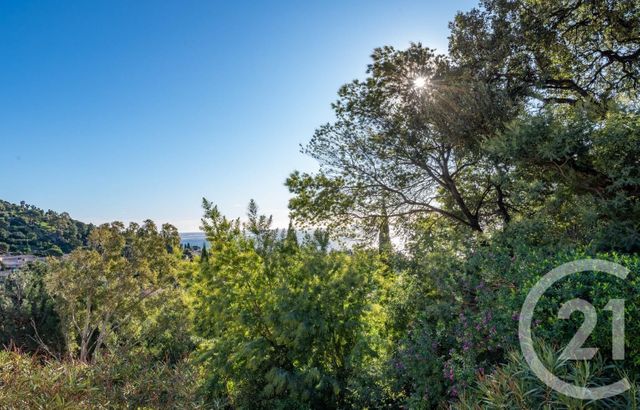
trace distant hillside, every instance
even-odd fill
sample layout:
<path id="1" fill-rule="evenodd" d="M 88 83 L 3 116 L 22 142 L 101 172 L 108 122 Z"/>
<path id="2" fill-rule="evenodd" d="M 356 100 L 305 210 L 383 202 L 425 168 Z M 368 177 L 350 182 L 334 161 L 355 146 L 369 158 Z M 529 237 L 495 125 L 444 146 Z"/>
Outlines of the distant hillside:
<path id="1" fill-rule="evenodd" d="M 69 252 L 75 248 L 86 243 L 87 236 L 92 226 L 73 219 L 65 212 L 57 213 L 50 210 L 46 212 L 36 207 L 23 202 L 19 205 L 0 200 L 0 253 L 23 253 L 44 256 L 54 256 Z"/>

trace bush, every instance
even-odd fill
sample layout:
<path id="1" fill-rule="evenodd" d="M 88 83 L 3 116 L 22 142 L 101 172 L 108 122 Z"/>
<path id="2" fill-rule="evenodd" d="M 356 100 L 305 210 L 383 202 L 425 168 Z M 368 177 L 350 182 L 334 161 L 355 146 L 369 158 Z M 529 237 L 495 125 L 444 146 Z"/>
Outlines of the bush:
<path id="1" fill-rule="evenodd" d="M 586 401 L 575 399 L 561 394 L 547 386 L 535 376 L 519 352 L 513 351 L 508 356 L 508 362 L 488 375 L 480 375 L 476 384 L 461 395 L 460 400 L 452 405 L 453 410 L 472 410 L 489 408 L 518 409 L 625 409 L 639 409 L 640 393 L 637 384 L 633 383 L 631 388 L 623 394 L 602 400 Z M 600 386 L 614 383 L 626 375 L 608 364 L 599 355 L 592 362 L 576 362 L 562 361 L 558 359 L 559 353 L 546 344 L 543 344 L 536 349 L 540 351 L 539 357 L 546 367 L 552 369 L 558 377 L 580 386 Z"/>
<path id="2" fill-rule="evenodd" d="M 396 341 L 394 359 L 389 364 L 390 373 L 411 408 L 433 408 L 466 392 L 477 380 L 494 371 L 508 360 L 507 352 L 518 348 L 518 316 L 529 289 L 546 273 L 564 263 L 584 258 L 597 258 L 619 263 L 632 271 L 624 281 L 604 273 L 585 272 L 567 277 L 548 290 L 538 304 L 534 317 L 533 336 L 565 347 L 584 319 L 577 313 L 568 320 L 559 319 L 556 314 L 563 303 L 574 298 L 582 298 L 592 303 L 599 313 L 599 322 L 584 346 L 599 346 L 604 367 L 611 365 L 611 312 L 601 312 L 610 299 L 625 298 L 626 334 L 626 360 L 621 370 L 637 377 L 640 373 L 640 352 L 632 348 L 640 344 L 640 322 L 631 319 L 640 316 L 640 256 L 612 253 L 597 253 L 588 247 L 578 248 L 570 242 L 564 243 L 543 233 L 545 224 L 529 221 L 514 225 L 489 240 L 480 238 L 475 244 L 464 244 L 458 248 L 453 240 L 441 245 L 430 236 L 426 249 L 414 249 L 414 265 L 410 270 L 417 284 L 409 288 L 404 304 L 394 308 L 409 318 L 405 336 Z"/>
<path id="3" fill-rule="evenodd" d="M 143 408 L 166 409 L 196 409 L 202 407 L 196 397 L 196 389 L 198 378 L 193 369 L 185 361 L 173 367 L 161 362 L 150 361 L 143 357 L 134 358 L 106 357 L 91 365 L 75 361 L 57 361 L 11 351 L 0 351 L 0 402 L 3 408 L 13 409 L 28 408 L 74 408 L 112 409 Z"/>
<path id="4" fill-rule="evenodd" d="M 243 232 L 238 223 L 222 217 L 215 207 L 205 202 L 207 214 L 203 221 L 211 245 L 209 260 L 193 278 L 191 285 L 196 331 L 205 341 L 201 346 L 208 375 L 207 390 L 210 400 L 224 398 L 238 408 L 334 408 L 379 406 L 388 400 L 387 381 L 381 376 L 389 347 L 386 336 L 387 315 L 383 304 L 388 290 L 393 284 L 390 273 L 373 252 L 355 250 L 351 252 L 328 251 L 326 236 L 319 233 L 299 244 L 293 234 L 280 236 L 270 229 L 266 218 L 250 213 L 250 223 Z"/>
<path id="5" fill-rule="evenodd" d="M 54 308 L 54 301 L 45 289 L 44 278 L 48 270 L 47 265 L 40 262 L 27 264 L 28 265 L 6 277 L 0 284 L 0 346 L 14 346 L 32 352 L 44 348 L 50 350 L 50 353 L 57 354 L 64 352 L 65 345 L 59 317 Z"/>

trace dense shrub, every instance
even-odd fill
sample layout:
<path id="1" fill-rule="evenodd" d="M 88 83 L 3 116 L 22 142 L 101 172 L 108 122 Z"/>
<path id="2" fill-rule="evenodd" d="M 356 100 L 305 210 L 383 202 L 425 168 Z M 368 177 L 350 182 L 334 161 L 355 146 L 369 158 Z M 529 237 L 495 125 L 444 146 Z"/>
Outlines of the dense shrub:
<path id="1" fill-rule="evenodd" d="M 53 299 L 46 290 L 44 280 L 49 268 L 46 264 L 40 262 L 30 264 L 13 273 L 0 282 L 0 345 L 7 347 L 9 346 L 32 352 L 43 349 L 48 349 L 51 354 L 59 354 L 64 351 L 65 345 L 60 320 L 55 308 Z"/>
<path id="2" fill-rule="evenodd" d="M 172 366 L 140 356 L 136 357 L 120 357 L 116 356 L 104 357 L 91 365 L 75 361 L 59 361 L 3 350 L 0 354 L 0 402 L 2 408 L 9 409 L 43 408 L 66 409 L 118 409 L 141 408 L 170 409 L 190 409 L 201 408 L 196 396 L 198 376 L 185 362 Z"/>
<path id="3" fill-rule="evenodd" d="M 388 366 L 398 388 L 406 397 L 411 408 L 432 408 L 457 397 L 507 361 L 507 352 L 518 348 L 518 315 L 529 290 L 546 273 L 564 263 L 584 258 L 597 258 L 618 263 L 632 271 L 624 281 L 604 273 L 586 272 L 572 275 L 559 282 L 546 292 L 536 307 L 533 326 L 534 337 L 565 347 L 584 319 L 577 313 L 568 320 L 559 319 L 556 314 L 562 303 L 575 298 L 582 298 L 592 303 L 599 313 L 598 324 L 584 346 L 599 346 L 603 366 L 611 366 L 611 312 L 602 311 L 610 299 L 625 298 L 626 332 L 626 360 L 620 369 L 631 374 L 638 374 L 639 352 L 633 348 L 638 345 L 639 323 L 632 319 L 639 316 L 640 274 L 640 258 L 636 255 L 622 255 L 614 253 L 599 253 L 586 246 L 578 246 L 569 240 L 562 244 L 557 238 L 543 235 L 545 224 L 531 221 L 513 226 L 488 240 L 481 238 L 475 242 L 459 241 L 449 232 L 450 241 L 439 243 L 433 241 L 434 233 L 429 232 L 427 239 L 416 237 L 413 245 L 413 265 L 410 270 L 414 279 L 403 304 L 395 307 L 396 316 L 408 317 L 405 336 L 396 342 L 394 358 Z"/>
<path id="4" fill-rule="evenodd" d="M 193 279 L 191 286 L 197 333 L 206 340 L 201 347 L 208 375 L 207 391 L 211 399 L 226 399 L 236 408 L 341 408 L 379 405 L 389 400 L 387 385 L 382 373 L 389 346 L 386 335 L 387 318 L 383 304 L 388 290 L 393 284 L 388 271 L 373 252 L 357 250 L 350 252 L 328 251 L 325 235 L 318 233 L 299 244 L 294 235 L 281 235 L 269 229 L 268 219 L 256 215 L 254 207 L 249 216 L 249 223 L 242 229 L 238 222 L 226 220 L 211 204 L 205 202 L 205 227 L 211 247 L 208 261 Z"/>
<path id="5" fill-rule="evenodd" d="M 537 378 L 519 352 L 508 353 L 508 362 L 490 373 L 480 375 L 477 384 L 466 390 L 451 408 L 459 410 L 470 410 L 492 408 L 521 409 L 546 409 L 550 408 L 575 410 L 580 409 L 640 409 L 640 387 L 632 381 L 630 389 L 620 395 L 605 399 L 585 401 L 565 396 L 550 388 Z M 553 369 L 557 376 L 579 386 L 594 387 L 615 383 L 627 374 L 608 364 L 599 355 L 590 362 L 575 362 L 558 360 L 559 353 L 548 345 L 544 344 L 538 347 L 540 359 L 547 368 Z"/>

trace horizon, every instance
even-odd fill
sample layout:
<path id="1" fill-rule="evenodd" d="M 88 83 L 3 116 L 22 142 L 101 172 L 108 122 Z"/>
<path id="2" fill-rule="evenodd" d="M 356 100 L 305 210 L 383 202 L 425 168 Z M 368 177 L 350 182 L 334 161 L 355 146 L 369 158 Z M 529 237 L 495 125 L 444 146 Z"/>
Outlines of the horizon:
<path id="1" fill-rule="evenodd" d="M 311 137 L 316 128 L 332 119 L 331 105 L 341 84 L 364 76 L 373 48 L 388 45 L 403 48 L 416 41 L 446 54 L 449 23 L 457 10 L 469 10 L 476 2 L 461 1 L 445 4 L 411 1 L 389 4 L 362 1 L 324 5 L 287 3 L 274 5 L 173 2 L 164 3 L 136 2 L 83 3 L 65 7 L 51 0 L 37 5 L 23 3 L 7 4 L 0 20 L 0 32 L 4 38 L 0 51 L 6 58 L 0 70 L 0 134 L 6 158 L 0 165 L 2 180 L 0 198 L 13 203 L 24 201 L 43 209 L 66 212 L 79 221 L 97 224 L 117 220 L 128 222 L 151 219 L 158 223 L 171 223 L 182 232 L 198 232 L 202 213 L 200 206 L 202 196 L 219 205 L 223 214 L 242 219 L 250 199 L 255 199 L 262 213 L 273 215 L 275 228 L 287 227 L 288 220 L 286 178 L 293 170 L 316 171 L 316 162 L 298 151 Z"/>

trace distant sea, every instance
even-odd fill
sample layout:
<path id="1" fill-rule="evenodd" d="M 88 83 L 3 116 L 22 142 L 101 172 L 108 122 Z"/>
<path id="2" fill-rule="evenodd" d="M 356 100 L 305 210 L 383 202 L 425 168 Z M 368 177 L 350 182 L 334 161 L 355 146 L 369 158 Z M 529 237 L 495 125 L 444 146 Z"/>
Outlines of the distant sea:
<path id="1" fill-rule="evenodd" d="M 205 242 L 209 248 L 209 246 L 204 232 L 180 232 L 181 244 L 184 245 L 189 244 L 190 246 L 194 246 L 202 247 Z M 332 249 L 350 248 L 352 246 L 356 243 L 354 240 L 343 239 L 339 242 L 333 241 L 330 242 L 329 248 Z M 299 242 L 303 241 L 305 237 L 309 232 L 299 231 L 295 231 Z M 280 230 L 281 234 L 284 230 Z"/>
<path id="2" fill-rule="evenodd" d="M 204 243 L 208 243 L 204 232 L 182 232 L 179 234 L 181 239 L 181 244 L 184 245 L 197 246 L 202 247 Z"/>

